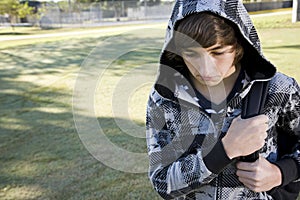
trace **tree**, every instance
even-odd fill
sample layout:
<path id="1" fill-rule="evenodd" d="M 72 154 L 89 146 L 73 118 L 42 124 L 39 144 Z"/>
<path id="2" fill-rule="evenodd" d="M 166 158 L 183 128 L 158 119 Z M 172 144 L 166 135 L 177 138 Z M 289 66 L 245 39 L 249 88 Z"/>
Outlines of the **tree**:
<path id="1" fill-rule="evenodd" d="M 40 24 L 39 23 L 42 17 L 46 11 L 46 9 L 44 5 L 40 6 L 40 7 L 36 9 L 36 11 L 31 14 L 30 15 L 32 20 L 33 18 L 33 25 L 36 26 L 40 26 Z"/>
<path id="2" fill-rule="evenodd" d="M 13 24 L 18 21 L 19 18 L 23 18 L 33 13 L 33 8 L 29 6 L 28 7 L 28 3 L 24 3 L 22 4 L 17 0 L 1 0 L 0 5 L 0 14 L 8 14 L 11 26 L 14 30 L 14 28 Z"/>

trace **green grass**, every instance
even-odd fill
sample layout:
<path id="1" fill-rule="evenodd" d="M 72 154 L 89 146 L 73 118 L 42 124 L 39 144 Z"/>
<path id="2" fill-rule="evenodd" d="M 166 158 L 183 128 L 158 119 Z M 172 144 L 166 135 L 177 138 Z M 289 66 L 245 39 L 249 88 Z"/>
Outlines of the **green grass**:
<path id="1" fill-rule="evenodd" d="M 0 133 L 0 199 L 128 199 L 159 198 L 152 190 L 146 173 L 138 174 L 125 173 L 107 167 L 92 157 L 83 145 L 80 140 L 75 127 L 72 114 L 72 94 L 75 80 L 81 64 L 89 55 L 95 46 L 108 38 L 94 36 L 89 38 L 62 39 L 58 41 L 47 42 L 2 49 L 0 53 L 1 62 L 0 67 L 0 103 L 1 107 L 0 120 L 1 128 Z M 114 62 L 111 69 L 107 69 L 105 78 L 109 83 L 103 85 L 106 93 L 112 90 L 111 84 L 117 84 L 123 73 L 141 64 L 157 62 L 160 49 L 149 49 L 149 44 L 160 46 L 162 39 L 160 34 L 158 37 L 143 43 L 140 49 L 127 52 Z M 146 147 L 144 139 L 130 137 L 119 129 L 113 117 L 108 109 L 98 115 L 99 123 L 109 139 L 118 146 L 132 152 L 146 152 Z M 118 37 L 117 45 L 114 40 L 110 41 L 111 48 L 116 48 L 122 44 L 124 48 L 131 34 Z M 144 110 L 145 106 L 140 97 L 133 95 L 131 99 L 131 104 L 139 103 L 139 111 Z M 133 120 L 139 127 L 144 127 L 143 118 Z M 110 102 L 107 96 L 100 94 L 104 103 Z M 139 38 L 134 45 L 142 42 Z M 129 119 L 123 119 L 127 124 Z"/>
<path id="2" fill-rule="evenodd" d="M 40 39 L 32 44 L 28 41 L 15 41 L 13 46 L 3 44 L 0 53 L 0 156 L 0 199 L 159 199 L 158 195 L 153 191 L 146 173 L 136 174 L 119 171 L 106 166 L 94 158 L 87 150 L 80 140 L 73 120 L 72 103 L 72 98 L 74 86 L 80 66 L 93 67 L 102 73 L 95 91 L 95 112 L 99 123 L 107 137 L 117 146 L 128 151 L 140 153 L 147 151 L 144 138 L 136 138 L 128 135 L 128 130 L 122 130 L 116 125 L 118 121 L 127 124 L 132 121 L 142 131 L 145 121 L 145 106 L 150 87 L 155 78 L 157 63 L 164 36 L 164 25 L 162 29 L 152 30 L 140 30 L 138 35 L 131 32 L 120 35 L 114 38 L 94 34 L 76 38 L 57 38 L 51 41 L 47 39 Z M 274 27 L 268 25 L 276 18 L 272 17 L 256 18 L 255 22 L 258 26 L 265 55 L 277 66 L 279 70 L 300 80 L 300 61 L 297 56 L 300 55 L 300 30 L 299 23 L 293 25 L 287 19 L 291 16 L 280 16 L 281 22 Z M 130 117 L 124 117 L 113 108 L 112 98 L 121 98 L 127 86 L 136 82 L 137 86 L 129 91 L 130 95 L 126 100 Z M 110 56 L 121 49 L 125 51 L 110 63 Z M 109 64 L 107 70 L 101 69 L 101 64 Z M 84 115 L 87 120 L 92 120 L 92 116 Z M 145 84 L 139 84 L 141 80 L 145 80 Z M 87 57 L 86 63 L 82 64 Z M 145 134 L 136 132 L 135 134 Z"/>
<path id="3" fill-rule="evenodd" d="M 253 17 L 253 21 L 257 29 L 269 29 L 286 28 L 300 28 L 300 22 L 295 23 L 291 23 L 292 18 L 290 14 L 282 14 L 284 15 L 279 15 L 263 17 Z M 263 18 L 264 18 L 264 20 L 260 20 Z"/>
<path id="4" fill-rule="evenodd" d="M 254 18 L 253 21 L 258 30 L 258 33 L 260 37 L 262 44 L 263 51 L 266 57 L 276 66 L 278 70 L 296 78 L 299 83 L 300 79 L 300 74 L 298 71 L 300 64 L 299 56 L 300 54 L 300 22 L 295 23 L 291 23 L 291 15 L 280 15 L 276 16 L 262 17 Z"/>

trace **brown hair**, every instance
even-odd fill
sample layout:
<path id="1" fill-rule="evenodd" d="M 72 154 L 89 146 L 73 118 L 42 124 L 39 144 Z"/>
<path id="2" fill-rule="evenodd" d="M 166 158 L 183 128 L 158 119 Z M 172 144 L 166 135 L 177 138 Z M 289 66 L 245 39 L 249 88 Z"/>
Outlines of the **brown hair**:
<path id="1" fill-rule="evenodd" d="M 203 12 L 192 14 L 177 22 L 174 33 L 173 42 L 174 40 L 175 47 L 179 52 L 183 49 L 188 47 L 200 45 L 204 48 L 207 48 L 214 45 L 218 43 L 221 45 L 232 45 L 236 51 L 236 55 L 235 57 L 234 64 L 236 64 L 240 61 L 243 56 L 243 48 L 240 43 L 239 39 L 238 30 L 234 30 L 235 25 L 227 20 L 209 12 Z M 172 58 L 178 60 L 178 55 Z"/>

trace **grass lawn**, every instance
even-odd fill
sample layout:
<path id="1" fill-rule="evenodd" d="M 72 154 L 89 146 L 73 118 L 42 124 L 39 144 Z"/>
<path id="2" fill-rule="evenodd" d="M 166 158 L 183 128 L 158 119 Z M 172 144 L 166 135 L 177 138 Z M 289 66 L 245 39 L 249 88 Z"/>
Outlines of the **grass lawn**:
<path id="1" fill-rule="evenodd" d="M 141 154 L 147 151 L 144 136 L 145 107 L 149 90 L 155 78 L 159 54 L 163 43 L 165 25 L 153 29 L 138 29 L 113 37 L 93 34 L 85 37 L 61 38 L 54 40 L 41 39 L 33 44 L 15 42 L 13 46 L 5 45 L 0 48 L 0 155 L 0 199 L 123 199 L 160 199 L 152 189 L 146 173 L 128 173 L 114 169 L 120 167 L 120 160 L 126 166 L 130 161 L 113 154 L 109 155 L 112 165 L 108 167 L 96 159 L 98 155 L 91 155 L 81 141 L 77 131 L 80 125 L 74 123 L 72 102 L 78 96 L 73 97 L 74 85 L 79 82 L 76 78 L 85 73 L 95 74 L 98 78 L 95 82 L 94 96 L 86 98 L 95 103 L 94 112 L 77 112 L 77 116 L 81 117 L 87 122 L 86 126 L 96 118 L 106 137 L 117 146 L 127 151 Z M 278 18 L 272 17 L 255 18 L 265 54 L 282 72 L 295 77 L 300 83 L 300 61 L 298 57 L 300 53 L 300 26 L 289 22 L 290 15 L 285 15 Z M 274 20 L 279 22 L 274 25 Z M 90 91 L 87 86 L 86 91 Z"/>

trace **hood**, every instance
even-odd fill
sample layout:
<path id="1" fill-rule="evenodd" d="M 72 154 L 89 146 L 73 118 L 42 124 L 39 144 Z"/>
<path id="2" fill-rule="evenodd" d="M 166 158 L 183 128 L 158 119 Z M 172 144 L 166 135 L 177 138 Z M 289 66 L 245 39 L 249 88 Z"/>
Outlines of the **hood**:
<path id="1" fill-rule="evenodd" d="M 255 28 L 250 18 L 248 13 L 241 0 L 177 0 L 175 4 L 168 24 L 164 46 L 161 53 L 159 71 L 157 81 L 160 86 L 158 87 L 168 88 L 168 90 L 174 91 L 175 89 L 170 82 L 174 74 L 178 73 L 174 66 L 174 62 L 166 56 L 166 52 L 173 48 L 174 48 L 172 40 L 175 28 L 178 21 L 193 13 L 206 12 L 211 12 L 228 20 L 236 26 L 235 29 L 239 31 L 242 39 L 241 43 L 244 48 L 244 55 L 241 61 L 242 66 L 246 72 L 249 81 L 268 80 L 272 78 L 276 73 L 276 69 L 264 56 L 261 49 L 261 44 Z"/>

